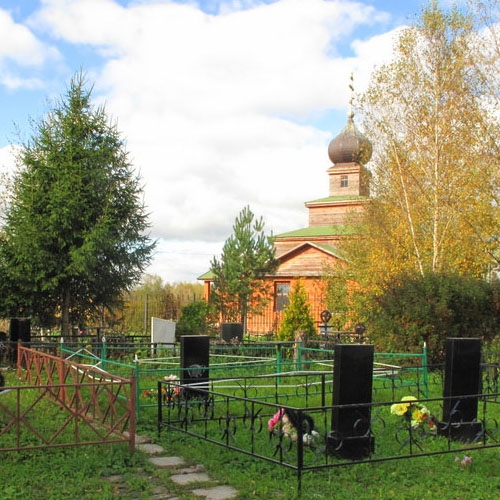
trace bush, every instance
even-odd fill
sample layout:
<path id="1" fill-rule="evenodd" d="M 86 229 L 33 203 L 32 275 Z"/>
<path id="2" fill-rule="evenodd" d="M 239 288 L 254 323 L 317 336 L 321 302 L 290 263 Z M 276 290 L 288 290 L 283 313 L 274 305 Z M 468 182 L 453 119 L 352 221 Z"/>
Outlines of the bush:
<path id="1" fill-rule="evenodd" d="M 430 363 L 442 362 L 446 337 L 478 337 L 487 341 L 492 339 L 499 330 L 500 308 L 498 302 L 498 283 L 490 283 L 483 280 L 456 275 L 440 274 L 430 274 L 423 277 L 403 275 L 391 286 L 385 288 L 382 293 L 372 298 L 367 321 L 370 331 L 370 338 L 377 344 L 377 348 L 388 351 L 415 352 L 422 348 L 423 342 L 427 343 Z"/>
<path id="2" fill-rule="evenodd" d="M 182 310 L 182 315 L 176 326 L 176 337 L 178 338 L 183 335 L 209 335 L 213 330 L 213 324 L 212 320 L 213 312 L 213 308 L 204 301 L 196 301 L 180 309 Z"/>
<path id="3" fill-rule="evenodd" d="M 304 287 L 299 280 L 292 290 L 289 296 L 289 303 L 283 314 L 283 319 L 279 330 L 277 336 L 279 340 L 288 341 L 295 340 L 296 333 L 300 331 L 304 332 L 310 337 L 315 337 L 317 334 L 315 323 L 311 313 L 311 307 L 307 299 L 307 295 Z"/>

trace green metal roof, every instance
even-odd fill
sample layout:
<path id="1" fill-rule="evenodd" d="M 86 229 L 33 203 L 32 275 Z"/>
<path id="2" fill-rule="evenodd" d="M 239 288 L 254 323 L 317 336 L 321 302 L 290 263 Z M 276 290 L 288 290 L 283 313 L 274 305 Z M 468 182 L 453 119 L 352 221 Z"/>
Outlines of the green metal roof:
<path id="1" fill-rule="evenodd" d="M 273 237 L 276 239 L 290 237 L 309 237 L 332 236 L 337 236 L 357 234 L 360 230 L 354 225 L 345 225 L 343 226 L 323 226 L 309 227 L 296 230 L 280 234 Z"/>
<path id="2" fill-rule="evenodd" d="M 206 272 L 198 277 L 197 280 L 202 280 L 204 281 L 214 279 L 214 274 L 212 270 L 210 270 Z"/>
<path id="3" fill-rule="evenodd" d="M 327 252 L 343 260 L 347 260 L 346 257 L 345 253 L 338 249 L 330 245 L 316 244 L 315 244 L 318 248 L 322 249 Z"/>
<path id="4" fill-rule="evenodd" d="M 348 196 L 332 196 L 309 201 L 305 204 L 312 203 L 323 203 L 328 202 L 353 201 L 358 201 L 367 200 L 371 199 L 367 196 L 355 195 L 350 195 Z"/>

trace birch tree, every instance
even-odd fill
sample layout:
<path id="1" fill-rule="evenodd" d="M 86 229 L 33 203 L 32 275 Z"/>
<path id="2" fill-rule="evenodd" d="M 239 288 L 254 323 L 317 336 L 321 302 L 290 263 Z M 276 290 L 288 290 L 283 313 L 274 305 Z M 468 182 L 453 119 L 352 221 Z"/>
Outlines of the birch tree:
<path id="1" fill-rule="evenodd" d="M 495 195 L 499 192 L 497 141 L 499 141 L 498 124 L 487 99 L 488 88 L 478 65 L 480 39 L 472 14 L 454 8 L 446 12 L 439 9 L 437 2 L 432 2 L 422 12 L 415 25 L 404 29 L 395 44 L 393 61 L 374 72 L 368 89 L 360 100 L 365 117 L 365 128 L 375 147 L 371 165 L 373 202 L 367 211 L 365 239 L 358 240 L 356 267 L 361 271 L 358 276 L 380 284 L 404 273 L 418 274 L 454 272 L 479 277 L 485 274 L 490 265 L 500 221 Z"/>

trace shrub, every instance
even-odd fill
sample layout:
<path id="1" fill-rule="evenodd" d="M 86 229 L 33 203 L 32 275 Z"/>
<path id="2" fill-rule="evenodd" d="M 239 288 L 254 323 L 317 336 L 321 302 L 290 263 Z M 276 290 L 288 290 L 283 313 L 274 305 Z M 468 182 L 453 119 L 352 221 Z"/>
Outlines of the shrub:
<path id="1" fill-rule="evenodd" d="M 299 280 L 292 290 L 289 296 L 289 303 L 284 311 L 281 326 L 277 334 L 278 340 L 289 341 L 294 340 L 297 332 L 302 331 L 306 333 L 309 337 L 313 337 L 317 335 L 316 326 L 311 313 L 311 306 L 307 299 L 307 295 L 304 287 Z"/>
<path id="2" fill-rule="evenodd" d="M 212 333 L 213 327 L 212 317 L 213 315 L 213 308 L 204 301 L 196 301 L 180 309 L 182 310 L 182 315 L 176 326 L 176 336 L 177 338 L 183 335 L 204 335 Z"/>
<path id="3" fill-rule="evenodd" d="M 382 293 L 372 298 L 367 321 L 370 331 L 370 338 L 377 344 L 377 348 L 390 351 L 414 352 L 422 348 L 423 342 L 427 343 L 430 363 L 442 362 L 446 337 L 478 337 L 488 341 L 494 337 L 499 328 L 500 310 L 498 302 L 497 283 L 490 283 L 483 280 L 456 275 L 432 273 L 423 277 L 403 275 L 391 286 L 386 287 Z"/>

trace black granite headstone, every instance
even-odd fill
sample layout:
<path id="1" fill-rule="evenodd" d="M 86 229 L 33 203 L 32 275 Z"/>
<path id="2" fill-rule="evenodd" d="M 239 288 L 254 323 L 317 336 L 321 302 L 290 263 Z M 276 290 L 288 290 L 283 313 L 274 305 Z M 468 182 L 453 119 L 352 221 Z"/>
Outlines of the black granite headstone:
<path id="1" fill-rule="evenodd" d="M 222 323 L 221 328 L 221 337 L 223 341 L 228 343 L 235 342 L 241 343 L 243 339 L 243 323 Z"/>
<path id="2" fill-rule="evenodd" d="M 374 439 L 370 428 L 371 411 L 374 349 L 373 345 L 349 344 L 339 344 L 335 346 L 334 363 L 332 430 L 327 437 L 327 448 L 330 453 L 342 458 L 359 459 L 370 455 L 374 449 Z"/>
<path id="3" fill-rule="evenodd" d="M 198 388 L 208 390 L 209 372 L 209 337 L 204 335 L 188 335 L 180 337 L 181 345 L 181 385 L 193 384 Z M 191 395 L 197 394 L 194 389 L 189 389 L 187 393 Z"/>
<path id="4" fill-rule="evenodd" d="M 18 349 L 17 347 L 18 341 L 21 341 L 24 346 L 29 348 L 31 340 L 31 320 L 28 316 L 28 318 L 11 318 L 9 324 L 10 355 L 10 359 L 12 363 L 17 363 L 17 355 Z"/>
<path id="5" fill-rule="evenodd" d="M 11 318 L 9 325 L 9 337 L 11 342 L 16 342 L 20 341 L 24 343 L 29 343 L 31 340 L 31 323 L 30 318 Z"/>
<path id="6" fill-rule="evenodd" d="M 473 440 L 482 435 L 482 424 L 477 421 L 478 407 L 478 396 L 481 392 L 481 339 L 475 338 L 448 338 L 446 342 L 444 390 L 443 395 L 443 417 L 438 426 L 438 433 L 460 440 Z"/>

